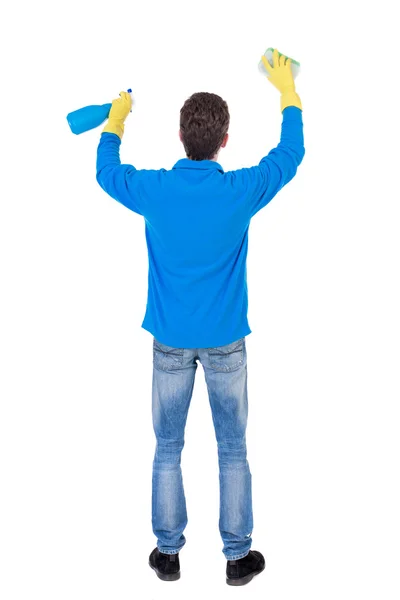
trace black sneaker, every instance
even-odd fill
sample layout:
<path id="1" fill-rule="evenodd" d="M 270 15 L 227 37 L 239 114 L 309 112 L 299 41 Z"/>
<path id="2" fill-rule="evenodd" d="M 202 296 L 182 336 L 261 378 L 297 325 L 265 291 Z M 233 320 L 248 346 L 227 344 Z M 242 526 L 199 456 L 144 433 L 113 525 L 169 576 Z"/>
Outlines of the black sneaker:
<path id="1" fill-rule="evenodd" d="M 228 585 L 239 586 L 249 583 L 255 575 L 257 575 L 263 571 L 265 567 L 265 560 L 263 556 L 260 552 L 250 550 L 248 555 L 238 560 L 227 560 L 226 577 L 226 582 Z"/>
<path id="2" fill-rule="evenodd" d="M 167 554 L 161 553 L 156 547 L 149 556 L 149 565 L 156 573 L 159 578 L 165 581 L 174 581 L 180 579 L 180 570 L 179 553 L 175 554 Z"/>

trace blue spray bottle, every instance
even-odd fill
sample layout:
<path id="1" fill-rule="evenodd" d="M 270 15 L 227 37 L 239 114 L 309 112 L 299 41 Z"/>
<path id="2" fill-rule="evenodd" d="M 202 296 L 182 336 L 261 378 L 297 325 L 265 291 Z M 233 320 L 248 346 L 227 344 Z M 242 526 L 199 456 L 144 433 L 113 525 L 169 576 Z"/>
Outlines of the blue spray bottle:
<path id="1" fill-rule="evenodd" d="M 72 132 L 77 135 L 97 127 L 101 125 L 108 117 L 112 104 L 110 103 L 100 105 L 92 105 L 81 108 L 68 114 L 67 119 L 69 125 Z M 127 89 L 128 93 L 132 93 L 132 89 Z"/>

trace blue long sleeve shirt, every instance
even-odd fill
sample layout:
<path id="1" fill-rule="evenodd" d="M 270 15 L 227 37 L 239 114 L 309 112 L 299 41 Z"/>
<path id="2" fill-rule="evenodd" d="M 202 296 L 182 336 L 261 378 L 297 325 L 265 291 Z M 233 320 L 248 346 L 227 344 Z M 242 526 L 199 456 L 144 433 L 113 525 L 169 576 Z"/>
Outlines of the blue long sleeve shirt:
<path id="1" fill-rule="evenodd" d="M 280 143 L 263 158 L 257 166 L 225 172 L 218 162 L 207 160 L 196 161 L 185 158 L 181 159 L 169 170 L 136 169 L 133 165 L 121 164 L 119 153 L 121 141 L 116 134 L 102 133 L 97 154 L 97 181 L 105 192 L 132 211 L 144 217 L 148 257 L 148 292 L 147 305 L 142 327 L 153 335 L 160 343 L 179 348 L 205 348 L 225 345 L 251 333 L 247 317 L 248 299 L 246 264 L 248 245 L 248 231 L 251 218 L 261 209 L 293 178 L 304 155 L 302 111 L 295 107 L 287 107 L 283 112 Z"/>

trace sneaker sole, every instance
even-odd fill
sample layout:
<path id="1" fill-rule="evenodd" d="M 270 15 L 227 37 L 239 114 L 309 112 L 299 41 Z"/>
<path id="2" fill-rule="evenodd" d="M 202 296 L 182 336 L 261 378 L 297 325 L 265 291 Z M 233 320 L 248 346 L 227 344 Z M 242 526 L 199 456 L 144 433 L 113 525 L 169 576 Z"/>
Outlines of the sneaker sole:
<path id="1" fill-rule="evenodd" d="M 244 577 L 240 578 L 226 578 L 226 582 L 228 585 L 235 586 L 240 586 L 248 584 L 253 578 L 259 574 L 265 569 L 265 564 L 262 569 L 253 572 Z"/>
<path id="2" fill-rule="evenodd" d="M 163 574 L 159 571 L 149 562 L 149 566 L 153 569 L 158 577 L 159 578 L 164 581 L 175 581 L 180 579 L 180 571 L 176 573 L 170 574 Z"/>

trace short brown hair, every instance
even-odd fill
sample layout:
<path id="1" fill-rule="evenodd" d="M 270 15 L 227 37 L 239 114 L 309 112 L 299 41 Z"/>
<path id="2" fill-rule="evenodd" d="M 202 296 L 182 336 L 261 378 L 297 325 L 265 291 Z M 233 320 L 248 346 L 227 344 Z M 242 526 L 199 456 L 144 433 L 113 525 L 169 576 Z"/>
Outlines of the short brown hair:
<path id="1" fill-rule="evenodd" d="M 189 97 L 185 102 L 180 111 L 180 127 L 183 144 L 188 158 L 198 161 L 212 159 L 221 146 L 229 127 L 230 116 L 227 103 L 219 96 L 212 93 L 202 92 L 198 92 Z"/>

